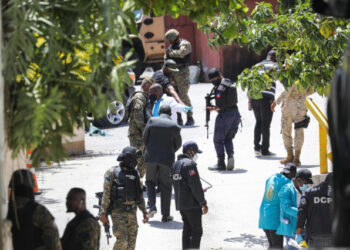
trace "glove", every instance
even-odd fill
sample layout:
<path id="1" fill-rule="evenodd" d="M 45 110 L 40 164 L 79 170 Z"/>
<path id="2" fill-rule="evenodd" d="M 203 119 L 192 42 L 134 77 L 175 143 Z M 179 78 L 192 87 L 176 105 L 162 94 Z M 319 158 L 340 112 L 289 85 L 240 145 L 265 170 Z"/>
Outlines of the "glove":
<path id="1" fill-rule="evenodd" d="M 302 235 L 300 234 L 296 234 L 296 235 L 295 239 L 298 244 L 303 241 L 304 241 L 304 239 Z"/>
<path id="2" fill-rule="evenodd" d="M 186 106 L 184 107 L 184 111 L 192 111 L 194 109 L 192 107 Z"/>

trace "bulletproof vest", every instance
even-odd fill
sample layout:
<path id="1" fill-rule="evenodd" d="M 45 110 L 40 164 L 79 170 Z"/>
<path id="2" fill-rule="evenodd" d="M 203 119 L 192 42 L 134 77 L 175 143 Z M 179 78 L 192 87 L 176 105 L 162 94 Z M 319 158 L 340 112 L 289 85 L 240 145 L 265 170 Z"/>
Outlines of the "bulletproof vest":
<path id="1" fill-rule="evenodd" d="M 17 227 L 16 218 L 14 208 L 12 200 L 9 205 L 9 209 L 7 218 L 12 222 L 12 234 L 13 244 L 14 250 L 22 250 L 24 249 L 29 250 L 33 250 L 39 247 L 45 245 L 41 238 L 42 232 L 40 228 L 34 226 L 33 221 L 33 217 L 35 209 L 39 205 L 35 201 L 31 201 L 26 204 L 23 208 L 17 210 L 17 216 L 19 224 L 19 228 Z"/>
<path id="2" fill-rule="evenodd" d="M 278 69 L 277 64 L 274 62 L 270 60 L 265 60 L 260 63 L 256 65 L 263 65 L 263 68 L 259 70 L 260 75 L 261 74 L 265 74 L 265 73 L 270 71 L 274 68 Z M 276 87 L 276 83 L 273 81 L 271 82 L 270 83 L 270 88 L 262 91 L 261 92 L 264 97 L 270 98 L 274 98 L 275 94 Z"/>
<path id="3" fill-rule="evenodd" d="M 138 174 L 136 170 L 123 171 L 119 165 L 114 168 L 114 178 L 111 190 L 111 195 L 112 209 L 120 206 L 123 202 L 130 201 L 140 201 L 142 191 L 140 187 L 140 182 Z"/>
<path id="4" fill-rule="evenodd" d="M 68 223 L 64 232 L 63 236 L 61 240 L 62 245 L 62 249 L 67 250 L 78 250 L 83 249 L 83 247 L 81 243 L 76 236 L 77 233 L 76 230 L 80 223 L 84 221 L 84 220 L 88 218 L 92 218 L 96 221 L 95 217 L 88 211 L 86 210 L 76 215 L 76 217 Z"/>
<path id="5" fill-rule="evenodd" d="M 216 106 L 220 108 L 222 110 L 233 110 L 237 109 L 237 101 L 238 103 L 237 96 L 237 92 L 236 88 L 233 83 L 229 79 L 225 78 L 223 78 L 219 86 L 217 88 L 215 92 L 215 96 Z"/>
<path id="6" fill-rule="evenodd" d="M 146 124 L 149 119 L 150 119 L 152 115 L 151 114 L 151 110 L 153 110 L 149 108 L 150 105 L 146 96 L 146 104 L 143 109 L 144 116 L 145 120 L 144 123 Z M 131 104 L 133 103 L 133 97 L 134 97 L 136 93 L 141 93 L 146 94 L 142 91 L 135 91 L 128 99 L 126 103 L 126 110 L 130 113 Z"/>
<path id="7" fill-rule="evenodd" d="M 191 53 L 190 53 L 185 56 L 186 57 L 181 58 L 173 57 L 169 56 L 169 59 L 171 59 L 175 61 L 178 66 L 180 65 L 187 64 L 187 66 L 190 62 L 191 57 Z M 185 40 L 181 40 L 181 42 L 174 45 L 171 45 L 170 48 L 172 50 L 179 50 L 181 46 L 182 46 L 184 42 L 188 42 Z"/>

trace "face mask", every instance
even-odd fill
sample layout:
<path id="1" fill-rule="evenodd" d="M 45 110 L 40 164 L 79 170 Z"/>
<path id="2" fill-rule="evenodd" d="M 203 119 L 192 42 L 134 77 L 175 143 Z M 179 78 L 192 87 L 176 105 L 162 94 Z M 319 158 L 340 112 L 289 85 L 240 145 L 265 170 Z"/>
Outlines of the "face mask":
<path id="1" fill-rule="evenodd" d="M 216 86 L 220 85 L 221 81 L 220 77 L 219 79 L 217 79 L 213 81 L 212 80 L 212 84 Z"/>
<path id="2" fill-rule="evenodd" d="M 154 104 L 154 103 L 157 99 L 157 95 L 156 94 L 152 94 L 150 95 L 149 96 L 149 100 L 152 105 Z"/>
<path id="3" fill-rule="evenodd" d="M 303 193 L 304 192 L 309 188 L 307 184 L 305 184 L 301 186 L 300 189 Z"/>
<path id="4" fill-rule="evenodd" d="M 198 156 L 196 153 L 192 158 L 193 161 L 196 162 L 197 162 Z"/>
<path id="5" fill-rule="evenodd" d="M 126 168 L 131 169 L 135 169 L 135 166 L 136 168 L 138 162 L 137 161 L 136 159 L 126 159 L 122 161 L 122 166 L 124 166 Z"/>

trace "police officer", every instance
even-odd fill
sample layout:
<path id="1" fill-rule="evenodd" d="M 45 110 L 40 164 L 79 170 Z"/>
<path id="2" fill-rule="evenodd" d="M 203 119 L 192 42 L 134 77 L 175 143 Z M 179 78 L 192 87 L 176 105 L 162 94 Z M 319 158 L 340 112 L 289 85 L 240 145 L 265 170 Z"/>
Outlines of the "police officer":
<path id="1" fill-rule="evenodd" d="M 196 163 L 198 153 L 202 153 L 197 144 L 193 141 L 184 142 L 183 149 L 183 154 L 179 155 L 177 160 L 174 165 L 172 171 L 172 176 L 174 184 L 175 196 L 176 210 L 180 210 L 183 222 L 182 245 L 183 249 L 199 249 L 201 238 L 203 232 L 202 227 L 202 214 L 206 214 L 208 210 Z"/>
<path id="2" fill-rule="evenodd" d="M 190 42 L 184 39 L 179 39 L 179 32 L 175 29 L 170 29 L 165 33 L 165 38 L 170 44 L 169 48 L 166 51 L 165 59 L 173 59 L 176 63 L 179 70 L 178 72 L 174 72 L 174 85 L 178 93 L 181 100 L 188 106 L 192 106 L 188 93 L 190 86 L 190 80 L 189 65 L 191 57 L 192 48 Z M 192 112 L 187 112 L 187 121 L 185 126 L 189 126 L 194 125 L 193 114 Z M 182 126 L 182 120 L 181 113 L 178 113 L 178 124 Z"/>
<path id="3" fill-rule="evenodd" d="M 292 162 L 298 166 L 302 165 L 301 164 L 300 159 L 301 150 L 303 145 L 304 139 L 304 124 L 307 120 L 306 113 L 307 115 L 307 108 L 305 104 L 306 97 L 310 95 L 314 92 L 311 88 L 304 89 L 294 84 L 290 87 L 282 92 L 278 98 L 271 105 L 271 109 L 274 113 L 276 105 L 282 103 L 282 110 L 281 123 L 283 138 L 284 145 L 287 152 L 287 157 L 279 162 L 282 164 L 290 163 Z M 294 144 L 293 146 L 292 130 L 292 126 L 294 122 Z"/>
<path id="4" fill-rule="evenodd" d="M 249 98 L 248 110 L 253 110 L 256 121 L 254 131 L 254 150 L 256 156 L 260 156 L 267 157 L 275 155 L 275 154 L 269 151 L 270 141 L 270 127 L 273 115 L 273 113 L 271 109 L 271 105 L 275 98 L 275 94 L 276 84 L 273 80 L 270 84 L 270 88 L 261 91 L 262 98 L 258 99 Z M 267 55 L 266 60 L 259 63 L 255 66 L 259 66 L 263 67 L 258 72 L 262 74 L 267 73 L 272 70 L 277 70 L 276 55 L 276 50 L 270 50 Z"/>
<path id="5" fill-rule="evenodd" d="M 208 73 L 208 77 L 210 81 L 214 86 L 212 92 L 214 95 L 216 105 L 213 107 L 207 107 L 208 110 L 213 111 L 219 111 L 215 121 L 214 140 L 213 138 L 218 160 L 216 165 L 212 167 L 209 167 L 209 170 L 226 170 L 225 155 L 225 149 L 228 157 L 227 170 L 232 170 L 234 167 L 233 148 L 233 144 L 232 140 L 237 132 L 239 124 L 241 120 L 237 105 L 237 90 L 233 83 L 228 78 L 223 78 L 220 72 L 217 68 L 211 68 Z"/>
<path id="6" fill-rule="evenodd" d="M 331 233 L 332 235 L 332 221 L 331 208 L 333 200 L 332 199 L 333 194 L 332 189 L 331 182 L 333 174 L 331 173 L 327 175 L 327 176 L 324 182 L 307 190 L 303 196 L 302 196 L 298 210 L 297 222 L 296 241 L 299 243 L 304 240 L 302 233 L 305 225 L 306 227 L 306 240 L 309 247 L 316 249 L 324 247 L 332 247 Z"/>
<path id="7" fill-rule="evenodd" d="M 34 201 L 34 194 L 33 190 L 34 186 L 34 180 L 31 172 L 27 170 L 18 170 L 14 172 L 10 181 L 9 188 L 10 199 L 7 218 L 12 222 L 12 232 L 13 246 L 15 250 L 21 250 L 25 249 L 32 250 L 41 248 L 42 249 L 62 250 L 58 230 L 54 218 L 48 210 L 43 206 Z"/>
<path id="8" fill-rule="evenodd" d="M 142 82 L 140 91 L 135 91 L 131 97 L 127 100 L 126 108 L 129 112 L 129 116 L 130 120 L 129 124 L 128 135 L 131 146 L 135 147 L 143 152 L 144 150 L 144 145 L 142 141 L 143 132 L 145 127 L 148 120 L 151 116 L 151 111 L 148 105 L 148 92 L 151 86 L 154 82 L 153 78 L 145 77 Z M 145 176 L 145 164 L 140 157 L 137 168 L 141 179 Z"/>
<path id="9" fill-rule="evenodd" d="M 134 147 L 128 146 L 123 149 L 121 154 L 118 155 L 117 161 L 121 161 L 119 165 L 111 168 L 107 171 L 105 175 L 102 202 L 102 208 L 100 220 L 104 225 L 109 223 L 107 215 L 111 214 L 113 226 L 113 233 L 117 239 L 113 249 L 134 249 L 136 242 L 138 228 L 136 211 L 137 213 L 137 206 L 143 213 L 144 223 L 148 222 L 148 218 L 146 208 L 139 176 L 135 168 L 139 159 L 142 155 L 141 151 Z"/>
<path id="10" fill-rule="evenodd" d="M 100 230 L 100 226 L 97 221 L 95 217 L 86 209 L 86 194 L 84 190 L 80 188 L 72 188 L 69 192 L 66 199 L 67 212 L 74 212 L 76 216 L 68 223 L 64 232 L 63 236 L 61 240 L 63 250 L 75 250 L 79 249 L 92 250 L 99 250 Z"/>

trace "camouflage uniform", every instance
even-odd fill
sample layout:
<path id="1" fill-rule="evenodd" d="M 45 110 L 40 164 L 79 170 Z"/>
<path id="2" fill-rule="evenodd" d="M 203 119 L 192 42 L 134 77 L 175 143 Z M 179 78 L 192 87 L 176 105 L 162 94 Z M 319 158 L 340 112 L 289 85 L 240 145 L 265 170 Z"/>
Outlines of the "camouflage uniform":
<path id="1" fill-rule="evenodd" d="M 276 101 L 279 105 L 282 101 L 282 112 L 281 123 L 284 145 L 287 151 L 289 150 L 292 151 L 293 149 L 292 127 L 293 123 L 299 122 L 304 120 L 307 112 L 307 108 L 305 104 L 306 98 L 307 96 L 312 94 L 313 90 L 309 88 L 299 90 L 297 85 L 293 85 L 288 89 L 283 91 Z M 300 154 L 301 149 L 303 145 L 304 139 L 304 133 L 303 128 L 299 128 L 294 130 L 294 150 Z"/>
<path id="2" fill-rule="evenodd" d="M 42 205 L 38 204 L 34 211 L 33 216 L 33 225 L 41 230 L 42 234 L 41 236 L 44 246 L 36 249 L 41 249 L 60 250 L 62 249 L 58 231 L 57 227 L 55 223 L 54 218 L 51 214 L 47 209 L 47 208 Z M 30 200 L 29 198 L 17 197 L 15 200 L 15 207 L 18 209 L 24 208 Z M 16 222 L 12 221 L 13 226 L 15 226 Z M 14 241 L 17 239 L 13 239 Z"/>
<path id="3" fill-rule="evenodd" d="M 112 221 L 113 225 L 113 233 L 117 240 L 114 246 L 113 250 L 130 249 L 135 249 L 135 247 L 138 229 L 137 217 L 136 213 L 138 207 L 144 214 L 147 213 L 144 198 L 142 193 L 140 202 L 132 201 L 127 201 L 123 203 L 120 207 L 114 208 L 111 212 Z M 110 194 L 114 178 L 114 166 L 106 172 L 105 177 L 103 193 L 102 204 L 102 213 L 108 214 L 108 210 L 111 200 Z M 127 205 L 130 209 L 125 209 Z"/>
<path id="4" fill-rule="evenodd" d="M 178 61 L 178 59 L 182 59 L 186 57 L 186 56 L 190 56 L 190 54 L 192 50 L 190 42 L 186 40 L 182 39 L 179 45 L 180 49 L 172 49 L 171 50 L 172 46 L 170 46 L 171 51 L 169 52 L 168 56 L 165 56 L 165 59 L 173 59 L 176 63 L 179 70 L 179 72 L 173 72 L 174 80 L 173 85 L 177 92 L 180 98 L 185 104 L 187 106 L 192 107 L 190 99 L 188 95 L 188 93 L 190 86 L 190 74 L 189 70 L 188 63 L 186 63 L 182 65 Z M 187 117 L 192 117 L 193 115 L 191 111 L 187 112 Z"/>
<path id="5" fill-rule="evenodd" d="M 143 92 L 137 92 L 132 98 L 130 108 L 130 112 L 129 114 L 130 118 L 128 134 L 130 145 L 135 147 L 143 152 L 144 152 L 144 145 L 142 139 L 144 129 L 146 125 L 145 120 L 146 122 L 144 109 L 146 108 L 147 98 L 147 93 Z M 141 157 L 138 163 L 137 169 L 141 178 L 143 178 L 145 174 L 145 164 Z"/>

